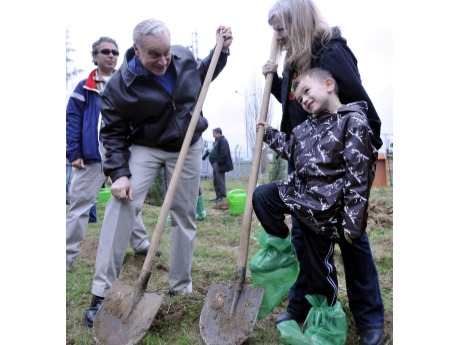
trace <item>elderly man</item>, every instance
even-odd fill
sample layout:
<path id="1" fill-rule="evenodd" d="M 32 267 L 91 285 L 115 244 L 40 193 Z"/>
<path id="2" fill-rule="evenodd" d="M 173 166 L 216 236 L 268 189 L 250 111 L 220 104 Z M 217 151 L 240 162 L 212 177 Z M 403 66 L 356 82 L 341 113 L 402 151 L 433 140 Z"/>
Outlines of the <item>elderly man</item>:
<path id="1" fill-rule="evenodd" d="M 213 55 L 213 51 L 201 61 L 197 62 L 191 51 L 186 47 L 171 45 L 170 31 L 164 23 L 155 19 L 148 19 L 139 23 L 133 30 L 133 47 L 127 50 L 121 68 L 112 78 L 101 98 L 102 125 L 101 136 L 106 152 L 103 168 L 105 175 L 111 179 L 113 196 L 107 205 L 99 243 L 92 289 L 93 298 L 86 312 L 86 326 L 92 327 L 94 318 L 113 282 L 118 279 L 135 218 L 140 212 L 149 188 L 158 172 L 165 166 L 169 180 L 172 176 L 189 124 L 192 114 Z M 169 294 L 192 292 L 191 268 L 196 230 L 196 209 L 200 179 L 203 140 L 201 136 L 208 126 L 207 120 L 200 115 L 184 164 L 179 182 L 180 186 L 175 193 L 170 210 L 171 222 L 169 281 Z M 233 38 L 230 27 L 218 26 L 215 38 L 224 37 L 222 51 L 219 57 L 213 79 L 222 71 L 226 64 Z"/>

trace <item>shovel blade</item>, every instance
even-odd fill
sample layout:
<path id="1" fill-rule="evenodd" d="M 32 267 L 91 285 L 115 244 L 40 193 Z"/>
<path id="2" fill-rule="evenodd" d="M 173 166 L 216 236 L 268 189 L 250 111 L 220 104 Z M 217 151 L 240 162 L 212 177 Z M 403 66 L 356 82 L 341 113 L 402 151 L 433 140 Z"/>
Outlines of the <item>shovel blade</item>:
<path id="1" fill-rule="evenodd" d="M 200 333 L 206 345 L 235 345 L 242 344 L 252 332 L 257 317 L 265 289 L 256 287 L 244 286 L 237 303 L 235 310 L 231 313 L 233 297 L 235 290 L 235 284 L 230 284 L 214 282 L 208 291 L 204 305 L 200 317 Z"/>
<path id="2" fill-rule="evenodd" d="M 134 298 L 137 289 L 117 280 L 112 286 L 108 294 L 96 315 L 93 326 L 93 338 L 97 344 L 110 345 L 121 345 L 136 344 L 141 341 L 150 327 L 156 315 L 163 300 L 164 296 L 153 293 L 143 292 L 138 302 L 134 306 Z"/>

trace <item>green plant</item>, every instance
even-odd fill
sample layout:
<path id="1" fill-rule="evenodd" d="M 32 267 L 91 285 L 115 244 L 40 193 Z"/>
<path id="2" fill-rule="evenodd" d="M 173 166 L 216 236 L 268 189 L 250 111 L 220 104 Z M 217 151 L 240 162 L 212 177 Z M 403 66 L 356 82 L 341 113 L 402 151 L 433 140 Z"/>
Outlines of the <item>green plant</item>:
<path id="1" fill-rule="evenodd" d="M 147 195 L 146 202 L 147 203 L 153 206 L 161 206 L 163 202 L 165 191 L 163 175 L 162 171 L 160 171 L 155 178 L 149 190 Z"/>
<path id="2" fill-rule="evenodd" d="M 271 163 L 269 170 L 269 182 L 271 182 L 284 179 L 286 178 L 287 165 L 287 161 L 283 159 L 279 158 L 274 158 Z"/>

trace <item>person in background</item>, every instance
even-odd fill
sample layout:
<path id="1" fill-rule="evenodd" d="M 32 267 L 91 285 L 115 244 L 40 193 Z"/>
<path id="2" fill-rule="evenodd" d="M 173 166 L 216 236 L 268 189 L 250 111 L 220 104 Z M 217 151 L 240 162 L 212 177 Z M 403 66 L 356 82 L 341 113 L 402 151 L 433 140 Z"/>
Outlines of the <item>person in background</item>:
<path id="1" fill-rule="evenodd" d="M 72 172 L 72 167 L 68 159 L 66 157 L 66 205 L 70 205 L 69 198 L 69 189 L 71 180 Z M 91 207 L 89 215 L 89 223 L 96 223 L 97 221 L 97 213 L 96 204 L 95 204 Z"/>
<path id="2" fill-rule="evenodd" d="M 216 195 L 216 198 L 210 201 L 221 202 L 226 196 L 226 188 L 225 173 L 233 170 L 233 165 L 229 145 L 227 139 L 222 134 L 222 129 L 218 127 L 213 130 L 213 136 L 215 140 L 211 149 L 209 152 L 209 162 L 211 163 L 213 170 L 213 184 Z"/>
<path id="3" fill-rule="evenodd" d="M 133 30 L 133 46 L 126 51 L 122 66 L 113 76 L 102 95 L 100 103 L 102 116 L 101 139 L 106 150 L 103 170 L 112 182 L 111 188 L 112 196 L 106 206 L 96 258 L 95 271 L 91 291 L 93 297 L 85 315 L 86 326 L 92 327 L 94 319 L 113 283 L 119 276 L 134 221 L 140 212 L 149 188 L 162 167 L 166 168 L 168 180 L 172 177 L 199 95 L 214 53 L 214 49 L 202 61 L 196 61 L 192 52 L 186 47 L 171 44 L 170 30 L 162 21 L 151 18 L 138 23 Z M 191 270 L 196 230 L 196 210 L 201 170 L 201 156 L 203 145 L 202 133 L 207 129 L 208 121 L 201 115 L 198 119 L 184 163 L 170 209 L 171 222 L 170 233 L 169 280 L 169 295 L 192 292 Z M 212 79 L 216 78 L 226 65 L 232 39 L 231 27 L 219 26 L 216 31 L 216 40 L 223 36 L 224 40 Z"/>
<path id="4" fill-rule="evenodd" d="M 287 134 L 286 141 L 290 136 L 293 128 L 303 122 L 308 114 L 295 99 L 292 85 L 299 74 L 314 67 L 321 67 L 331 72 L 339 87 L 339 99 L 345 104 L 356 101 L 365 101 L 368 107 L 367 116 L 369 125 L 372 130 L 372 143 L 377 150 L 383 145 L 380 136 L 381 122 L 374 106 L 362 84 L 356 58 L 343 37 L 339 28 L 329 26 L 312 0 L 277 0 L 268 12 L 268 23 L 275 32 L 276 38 L 285 51 L 284 66 L 281 78 L 277 73 L 277 63 L 268 60 L 262 68 L 262 72 L 265 76 L 270 72 L 274 74 L 271 92 L 282 105 L 281 131 Z M 364 231 L 359 238 L 354 238 L 350 245 L 342 235 L 338 242 L 344 266 L 349 306 L 360 334 L 360 340 L 363 345 L 383 344 L 384 308 L 380 290 L 378 274 L 367 235 Z M 308 288 L 306 249 L 299 222 L 295 216 L 291 216 L 292 226 L 292 242 L 296 249 L 300 264 L 300 271 L 297 281 L 290 290 L 288 308 L 277 318 L 276 324 L 291 319 L 304 320 L 311 306 L 304 297 Z M 295 169 L 294 163 L 288 160 L 288 174 Z"/>
<path id="5" fill-rule="evenodd" d="M 97 223 L 97 211 L 96 204 L 95 204 L 90 208 L 89 218 L 88 222 L 91 223 Z"/>
<path id="6" fill-rule="evenodd" d="M 67 143 L 66 156 L 74 170 L 70 186 L 70 204 L 67 212 L 66 223 L 66 272 L 70 272 L 79 253 L 79 248 L 85 237 L 89 218 L 90 209 L 94 208 L 98 194 L 106 178 L 102 170 L 101 152 L 103 148 L 99 142 L 99 122 L 100 118 L 99 99 L 101 93 L 114 73 L 119 54 L 117 42 L 109 37 L 100 37 L 92 46 L 91 56 L 96 67 L 88 77 L 78 83 L 68 101 L 66 113 L 66 139 Z M 130 242 L 134 252 L 138 254 L 146 254 L 150 243 L 141 217 L 138 216 Z"/>

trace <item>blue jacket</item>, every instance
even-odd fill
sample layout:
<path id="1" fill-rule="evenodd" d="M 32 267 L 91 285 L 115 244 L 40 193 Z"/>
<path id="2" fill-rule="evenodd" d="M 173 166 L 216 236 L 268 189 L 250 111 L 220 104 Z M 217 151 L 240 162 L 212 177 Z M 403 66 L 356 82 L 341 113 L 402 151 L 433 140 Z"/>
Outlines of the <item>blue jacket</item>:
<path id="1" fill-rule="evenodd" d="M 75 88 L 68 101 L 66 112 L 66 139 L 67 143 L 66 156 L 70 162 L 82 157 L 85 163 L 96 163 L 101 162 L 101 155 L 99 149 L 99 121 L 100 117 L 99 100 L 99 91 L 96 86 L 94 78 L 96 72 L 96 68 L 90 74 L 87 79 L 80 81 Z"/>

